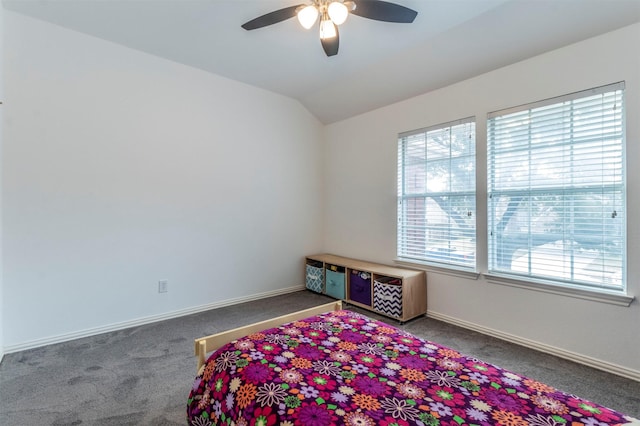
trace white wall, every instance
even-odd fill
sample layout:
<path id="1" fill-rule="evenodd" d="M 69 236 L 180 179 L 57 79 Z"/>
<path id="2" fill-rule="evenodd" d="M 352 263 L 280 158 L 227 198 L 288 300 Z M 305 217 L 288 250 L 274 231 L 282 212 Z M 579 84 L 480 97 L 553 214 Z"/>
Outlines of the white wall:
<path id="1" fill-rule="evenodd" d="M 3 244 L 2 219 L 2 198 L 0 195 L 0 363 L 4 355 L 4 348 L 3 344 L 4 334 L 4 327 L 3 290 L 3 263 L 2 248 Z M 3 50 L 4 26 L 3 22 L 4 18 L 4 9 L 0 4 L 0 101 L 4 103 L 3 76 Z M 2 131 L 3 117 L 3 106 L 0 106 L 0 190 L 2 187 L 2 163 L 3 141 Z"/>
<path id="2" fill-rule="evenodd" d="M 5 122 L 2 190 L 4 263 L 4 348 L 13 350 L 95 329 L 215 303 L 289 290 L 302 286 L 303 255 L 321 250 L 322 232 L 321 124 L 294 100 L 16 14 L 5 11 Z M 169 293 L 157 294 L 158 281 L 169 281 Z"/>
<path id="3" fill-rule="evenodd" d="M 386 263 L 394 262 L 396 245 L 396 177 L 397 133 L 471 116 L 477 116 L 478 182 L 486 182 L 486 113 L 493 111 L 619 81 L 626 80 L 628 190 L 628 293 L 640 298 L 640 222 L 634 212 L 640 211 L 640 169 L 635 163 L 640 156 L 640 31 L 640 23 L 617 31 L 551 52 L 412 99 L 328 126 L 324 176 L 327 190 L 325 217 L 325 248 L 327 252 Z M 483 328 L 518 336 L 571 353 L 593 358 L 640 373 L 640 305 L 636 299 L 630 308 L 488 283 L 483 277 L 474 280 L 428 272 L 428 310 Z M 478 216 L 478 246 L 486 248 L 486 187 L 480 184 Z M 480 270 L 486 272 L 486 253 L 480 254 Z"/>

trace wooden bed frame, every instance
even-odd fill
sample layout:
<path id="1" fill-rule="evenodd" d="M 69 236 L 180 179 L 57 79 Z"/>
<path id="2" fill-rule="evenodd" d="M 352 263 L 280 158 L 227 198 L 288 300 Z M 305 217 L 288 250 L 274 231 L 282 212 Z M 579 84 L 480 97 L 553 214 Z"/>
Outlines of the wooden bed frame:
<path id="1" fill-rule="evenodd" d="M 250 334 L 281 325 L 290 322 L 302 319 L 323 313 L 340 310 L 342 309 L 342 301 L 336 301 L 295 312 L 230 330 L 195 339 L 195 355 L 197 359 L 197 366 L 198 372 L 206 361 L 206 354 L 215 350 L 232 341 Z"/>

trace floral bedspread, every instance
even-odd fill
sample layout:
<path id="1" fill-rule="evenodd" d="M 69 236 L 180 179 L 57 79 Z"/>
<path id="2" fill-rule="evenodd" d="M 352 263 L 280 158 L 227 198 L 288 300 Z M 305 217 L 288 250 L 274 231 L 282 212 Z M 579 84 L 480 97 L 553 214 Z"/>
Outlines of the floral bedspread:
<path id="1" fill-rule="evenodd" d="M 364 426 L 383 425 L 435 425 L 576 426 L 600 426 L 639 422 L 610 409 L 562 392 L 544 384 L 461 354 L 454 350 L 416 337 L 392 326 L 357 313 L 344 310 L 312 317 L 253 334 L 228 344 L 212 354 L 197 376 L 188 399 L 187 414 L 190 425 L 298 425 L 311 426 L 344 425 Z"/>

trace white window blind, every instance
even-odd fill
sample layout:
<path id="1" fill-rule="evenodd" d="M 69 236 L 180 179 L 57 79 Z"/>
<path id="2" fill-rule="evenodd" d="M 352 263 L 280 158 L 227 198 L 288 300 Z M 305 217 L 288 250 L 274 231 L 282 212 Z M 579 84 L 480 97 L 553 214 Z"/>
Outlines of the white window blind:
<path id="1" fill-rule="evenodd" d="M 488 182 L 489 272 L 514 277 L 522 277 L 554 284 L 624 291 L 626 247 L 625 234 L 624 105 L 623 96 L 624 82 L 602 87 L 490 114 L 488 118 Z"/>
<path id="2" fill-rule="evenodd" d="M 402 260 L 428 262 L 471 269 L 475 269 L 476 250 L 475 141 L 475 118 L 470 118 L 401 134 L 398 140 L 398 205 L 397 254 Z"/>

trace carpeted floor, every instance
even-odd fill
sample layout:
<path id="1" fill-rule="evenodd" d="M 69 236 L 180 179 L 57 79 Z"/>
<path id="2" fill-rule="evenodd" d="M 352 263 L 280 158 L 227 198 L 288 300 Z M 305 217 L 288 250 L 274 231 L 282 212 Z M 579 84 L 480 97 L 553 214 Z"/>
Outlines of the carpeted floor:
<path id="1" fill-rule="evenodd" d="M 48 425 L 186 425 L 186 400 L 196 372 L 196 362 L 193 352 L 193 339 L 327 302 L 333 299 L 305 291 L 218 309 L 166 321 L 6 355 L 0 366 L 0 425 L 13 426 Z M 633 416 L 640 419 L 640 382 L 626 379 L 428 318 L 422 317 L 406 323 L 402 328 L 421 337 L 440 343 L 481 359 Z M 366 311 L 355 309 L 377 319 L 396 325 L 394 321 Z"/>

